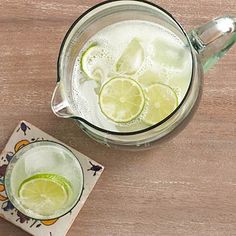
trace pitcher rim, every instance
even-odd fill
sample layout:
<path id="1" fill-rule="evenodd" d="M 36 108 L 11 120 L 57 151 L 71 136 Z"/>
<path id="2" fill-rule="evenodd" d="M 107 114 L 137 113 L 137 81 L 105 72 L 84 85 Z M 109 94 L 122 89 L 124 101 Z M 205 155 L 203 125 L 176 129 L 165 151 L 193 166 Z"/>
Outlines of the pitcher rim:
<path id="1" fill-rule="evenodd" d="M 62 52 L 64 48 L 66 42 L 71 32 L 74 28 L 87 14 L 100 7 L 107 4 L 111 4 L 117 2 L 124 2 L 124 4 L 127 2 L 137 2 L 144 3 L 148 5 L 152 6 L 163 12 L 173 20 L 177 25 L 187 40 L 188 43 L 190 47 L 192 65 L 191 78 L 188 88 L 188 89 L 184 97 L 181 102 L 174 111 L 165 118 L 156 124 L 144 129 L 130 132 L 122 132 L 110 131 L 99 127 L 89 122 L 83 118 L 74 116 L 69 117 L 79 121 L 77 122 L 82 122 L 91 127 L 99 131 L 107 134 L 116 135 L 130 136 L 144 133 L 154 129 L 162 125 L 163 124 L 172 117 L 178 112 L 185 102 L 188 96 L 191 89 L 193 83 L 194 67 L 194 58 L 192 44 L 190 39 L 187 33 L 182 26 L 175 18 L 172 14 L 163 8 L 156 4 L 145 0 L 107 0 L 102 2 L 101 2 L 91 7 L 81 14 L 71 25 L 67 31 L 63 39 L 60 47 L 59 52 L 57 63 L 57 83 L 61 83 L 60 68 L 60 60 L 62 56 Z"/>

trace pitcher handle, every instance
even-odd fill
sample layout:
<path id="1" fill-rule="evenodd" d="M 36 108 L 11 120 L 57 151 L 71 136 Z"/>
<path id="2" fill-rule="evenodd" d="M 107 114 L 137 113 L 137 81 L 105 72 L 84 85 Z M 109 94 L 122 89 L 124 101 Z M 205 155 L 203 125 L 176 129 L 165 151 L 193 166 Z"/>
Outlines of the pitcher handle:
<path id="1" fill-rule="evenodd" d="M 231 47 L 236 41 L 236 17 L 224 16 L 225 17 L 220 17 L 213 20 L 189 32 L 189 36 L 192 44 L 195 49 L 199 55 L 201 61 L 203 66 L 204 72 L 206 72 L 217 63 L 218 60 L 225 55 L 225 54 Z"/>

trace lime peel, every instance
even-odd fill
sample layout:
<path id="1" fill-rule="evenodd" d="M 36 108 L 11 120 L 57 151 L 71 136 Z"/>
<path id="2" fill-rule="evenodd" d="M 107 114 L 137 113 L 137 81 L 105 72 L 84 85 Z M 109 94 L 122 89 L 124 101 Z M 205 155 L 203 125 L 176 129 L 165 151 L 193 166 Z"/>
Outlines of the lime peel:
<path id="1" fill-rule="evenodd" d="M 99 51 L 95 51 L 99 48 L 99 44 L 95 42 L 92 42 L 87 49 L 82 53 L 80 62 L 80 66 L 81 70 L 85 75 L 88 79 L 92 79 L 98 81 L 100 81 L 104 75 L 104 74 L 103 70 L 99 67 L 91 68 L 89 68 L 89 60 L 93 60 L 94 55 L 100 54 L 99 53 Z"/>

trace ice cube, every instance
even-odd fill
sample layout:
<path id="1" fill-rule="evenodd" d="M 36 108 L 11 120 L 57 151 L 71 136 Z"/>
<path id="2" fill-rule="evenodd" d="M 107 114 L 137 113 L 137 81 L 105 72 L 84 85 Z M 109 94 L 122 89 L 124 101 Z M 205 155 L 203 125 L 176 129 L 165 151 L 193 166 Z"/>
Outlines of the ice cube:
<path id="1" fill-rule="evenodd" d="M 159 38 L 155 39 L 153 43 L 154 51 L 154 61 L 160 65 L 174 69 L 179 69 L 181 70 L 184 66 L 186 62 L 187 59 L 188 61 L 188 49 L 179 41 L 171 39 L 170 39 Z"/>

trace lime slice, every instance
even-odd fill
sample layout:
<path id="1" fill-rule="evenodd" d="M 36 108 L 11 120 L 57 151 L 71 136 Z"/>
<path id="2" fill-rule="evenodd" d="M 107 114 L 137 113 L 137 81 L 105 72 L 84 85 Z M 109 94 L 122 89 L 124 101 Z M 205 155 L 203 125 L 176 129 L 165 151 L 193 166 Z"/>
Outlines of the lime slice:
<path id="1" fill-rule="evenodd" d="M 71 185 L 69 181 L 63 177 L 55 174 L 36 174 L 27 179 L 23 181 L 19 188 L 18 192 L 21 204 L 26 208 L 31 210 L 38 214 L 45 216 L 52 216 L 56 212 L 61 209 L 63 209 L 71 193 Z"/>
<path id="2" fill-rule="evenodd" d="M 135 74 L 141 66 L 144 60 L 144 51 L 138 39 L 133 39 L 129 44 L 119 59 L 116 65 L 116 70 L 118 73 L 130 75 Z"/>
<path id="3" fill-rule="evenodd" d="M 146 104 L 147 106 L 147 110 L 145 114 L 144 115 L 143 120 L 146 124 L 151 125 L 153 125 L 161 121 L 171 114 L 177 107 L 178 105 L 178 99 L 176 94 L 173 90 L 173 89 L 166 85 L 159 83 L 155 83 L 157 84 L 152 85 L 146 89 L 145 93 L 147 102 Z"/>
<path id="4" fill-rule="evenodd" d="M 142 112 L 144 105 L 145 100 L 144 95 L 142 89 L 138 83 L 134 79 L 117 77 L 112 79 L 105 83 L 101 90 L 99 98 L 100 104 L 101 109 L 105 116 L 117 123 L 123 123 L 131 121 L 137 117 Z"/>
<path id="5" fill-rule="evenodd" d="M 100 63 L 99 63 L 104 57 L 104 52 L 102 48 L 96 43 L 93 43 L 82 53 L 80 65 L 81 66 L 81 70 L 85 75 L 87 78 L 92 79 L 100 82 L 105 75 L 104 71 L 101 67 Z"/>

